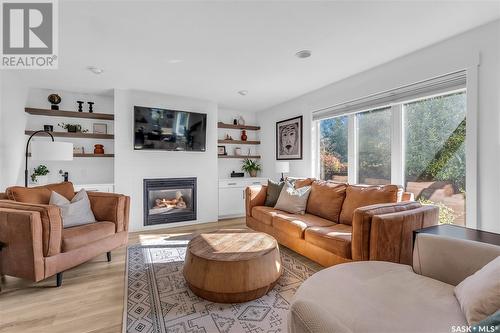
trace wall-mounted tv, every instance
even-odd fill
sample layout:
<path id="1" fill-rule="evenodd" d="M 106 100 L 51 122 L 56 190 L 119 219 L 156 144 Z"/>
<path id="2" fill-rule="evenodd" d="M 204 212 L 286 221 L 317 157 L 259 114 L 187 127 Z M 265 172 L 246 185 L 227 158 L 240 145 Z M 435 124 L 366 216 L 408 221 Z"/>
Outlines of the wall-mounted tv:
<path id="1" fill-rule="evenodd" d="M 164 109 L 146 107 L 134 106 L 134 150 L 155 150 L 178 151 L 206 151 L 206 125 L 207 115 L 201 113 Z"/>

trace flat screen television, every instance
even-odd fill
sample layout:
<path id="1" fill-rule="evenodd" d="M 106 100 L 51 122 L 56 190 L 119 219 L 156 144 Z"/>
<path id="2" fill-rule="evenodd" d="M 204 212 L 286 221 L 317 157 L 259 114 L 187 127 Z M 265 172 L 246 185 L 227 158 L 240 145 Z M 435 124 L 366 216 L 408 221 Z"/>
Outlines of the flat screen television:
<path id="1" fill-rule="evenodd" d="M 206 124 L 207 114 L 174 110 L 134 106 L 134 150 L 155 150 L 178 151 L 206 151 Z"/>

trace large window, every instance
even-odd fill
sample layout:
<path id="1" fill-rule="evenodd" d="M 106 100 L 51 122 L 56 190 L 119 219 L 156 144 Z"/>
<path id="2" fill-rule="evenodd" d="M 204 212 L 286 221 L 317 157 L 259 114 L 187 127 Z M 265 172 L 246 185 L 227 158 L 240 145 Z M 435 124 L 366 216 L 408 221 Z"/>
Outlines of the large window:
<path id="1" fill-rule="evenodd" d="M 348 142 L 348 117 L 345 116 L 322 120 L 320 124 L 320 173 L 322 179 L 347 182 Z"/>
<path id="2" fill-rule="evenodd" d="M 440 205 L 441 222 L 465 225 L 465 181 L 466 175 L 465 160 L 466 114 L 466 95 L 464 91 L 458 93 L 424 99 L 403 105 L 404 115 L 405 149 L 405 175 L 406 189 L 415 194 L 416 198 L 422 202 Z"/>
<path id="3" fill-rule="evenodd" d="M 425 204 L 434 204 L 440 206 L 440 222 L 465 225 L 465 211 L 466 167 L 465 160 L 466 122 L 466 93 L 464 89 L 433 96 L 420 98 L 407 102 L 398 102 L 384 107 L 321 120 L 319 122 L 320 178 L 327 180 L 349 181 L 350 183 L 369 184 L 395 184 L 400 185 L 410 192 L 414 193 L 416 199 Z"/>
<path id="4" fill-rule="evenodd" d="M 356 115 L 357 124 L 358 148 L 358 182 L 365 184 L 390 184 L 391 180 L 391 107 L 378 110 L 363 112 Z"/>

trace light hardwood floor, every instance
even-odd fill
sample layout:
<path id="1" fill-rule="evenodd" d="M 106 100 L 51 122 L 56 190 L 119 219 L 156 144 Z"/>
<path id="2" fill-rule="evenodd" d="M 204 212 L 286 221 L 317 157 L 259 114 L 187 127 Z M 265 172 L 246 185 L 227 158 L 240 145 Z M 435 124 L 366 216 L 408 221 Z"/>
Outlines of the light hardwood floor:
<path id="1" fill-rule="evenodd" d="M 107 263 L 105 253 L 91 261 L 64 272 L 63 287 L 55 288 L 55 277 L 36 283 L 11 277 L 6 277 L 1 281 L 0 304 L 0 333 L 81 333 L 114 333 L 121 332 L 124 297 L 125 246 L 112 252 L 112 263 Z M 132 233 L 129 236 L 129 245 L 145 242 L 150 242 L 157 238 L 175 235 L 214 231 L 223 228 L 245 228 L 244 219 L 233 219 L 199 225 Z"/>

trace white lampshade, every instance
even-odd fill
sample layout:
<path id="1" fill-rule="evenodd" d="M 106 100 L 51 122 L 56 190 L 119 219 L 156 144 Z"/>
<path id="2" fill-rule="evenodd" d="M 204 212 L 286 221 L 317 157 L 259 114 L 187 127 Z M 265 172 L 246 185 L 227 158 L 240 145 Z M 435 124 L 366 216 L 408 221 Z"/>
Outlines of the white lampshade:
<path id="1" fill-rule="evenodd" d="M 68 161 L 73 160 L 73 143 L 63 142 L 41 141 L 33 141 L 31 144 L 31 156 L 32 160 L 55 161 Z"/>
<path id="2" fill-rule="evenodd" d="M 289 171 L 289 162 L 285 162 L 279 161 L 281 162 L 276 162 L 275 167 L 276 174 L 277 173 L 288 173 Z"/>

